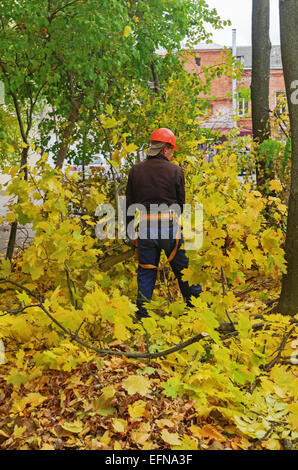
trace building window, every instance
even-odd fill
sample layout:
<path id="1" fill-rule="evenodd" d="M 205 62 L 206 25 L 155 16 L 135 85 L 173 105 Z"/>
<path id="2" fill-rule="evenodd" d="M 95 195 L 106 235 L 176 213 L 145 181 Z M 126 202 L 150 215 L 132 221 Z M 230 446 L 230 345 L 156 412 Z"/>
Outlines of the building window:
<path id="1" fill-rule="evenodd" d="M 245 57 L 243 56 L 237 56 L 236 58 L 238 62 L 242 63 L 244 66 L 245 61 Z"/>
<path id="2" fill-rule="evenodd" d="M 200 57 L 196 57 L 195 60 L 196 65 L 199 66 L 201 65 L 201 58 Z"/>
<path id="3" fill-rule="evenodd" d="M 238 116 L 241 117 L 248 115 L 249 111 L 249 101 L 248 101 L 240 95 L 242 94 L 240 93 L 238 93 Z"/>
<path id="4" fill-rule="evenodd" d="M 286 111 L 286 105 L 284 99 L 286 96 L 285 92 L 281 91 L 276 91 L 275 94 L 275 106 L 277 115 L 281 116 L 280 115 L 285 113 Z"/>

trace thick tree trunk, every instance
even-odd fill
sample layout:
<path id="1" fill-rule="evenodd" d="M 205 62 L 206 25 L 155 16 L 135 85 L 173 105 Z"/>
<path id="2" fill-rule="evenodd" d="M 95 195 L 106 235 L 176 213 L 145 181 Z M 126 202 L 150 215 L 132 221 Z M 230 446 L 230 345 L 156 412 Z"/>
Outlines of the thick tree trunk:
<path id="1" fill-rule="evenodd" d="M 289 111 L 292 142 L 292 156 L 291 179 L 287 228 L 285 250 L 286 250 L 287 272 L 283 279 L 281 295 L 278 307 L 279 312 L 285 314 L 294 315 L 298 313 L 298 114 L 297 91 L 294 93 L 297 84 L 298 76 L 298 30 L 297 26 L 298 22 L 298 4 L 297 0 L 280 0 L 281 50 Z"/>
<path id="2" fill-rule="evenodd" d="M 269 0 L 253 0 L 252 23 L 252 75 L 251 88 L 252 110 L 253 137 L 255 142 L 259 144 L 270 137 L 269 93 L 270 71 L 270 61 L 271 45 L 269 33 L 270 17 L 270 7 Z M 270 178 L 270 169 L 265 168 L 266 157 L 257 164 L 256 170 L 257 182 L 258 187 L 262 192 L 267 178 Z"/>

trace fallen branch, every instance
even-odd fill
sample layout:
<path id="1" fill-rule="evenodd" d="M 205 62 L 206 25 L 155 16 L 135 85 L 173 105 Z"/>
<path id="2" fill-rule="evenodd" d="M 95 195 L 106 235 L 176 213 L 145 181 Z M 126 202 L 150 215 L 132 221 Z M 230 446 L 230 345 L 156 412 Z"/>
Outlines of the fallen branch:
<path id="1" fill-rule="evenodd" d="M 276 426 L 276 424 L 273 424 L 266 432 L 262 438 L 260 438 L 256 441 L 250 446 L 249 445 L 248 450 L 255 450 L 255 449 L 259 443 L 260 444 L 263 441 L 268 439 L 270 435 L 274 430 L 274 429 Z"/>
<path id="2" fill-rule="evenodd" d="M 289 338 L 294 330 L 296 326 L 295 324 L 290 330 L 284 337 L 279 348 L 278 347 L 278 352 L 276 356 L 269 363 L 265 364 L 264 369 L 267 372 L 276 364 L 281 357 L 283 351 Z"/>
<path id="3" fill-rule="evenodd" d="M 39 301 L 39 304 L 34 304 L 34 307 L 38 307 L 42 309 L 45 314 L 70 338 L 88 349 L 92 350 L 101 356 L 110 355 L 124 356 L 129 358 L 142 359 L 148 358 L 153 359 L 166 356 L 173 353 L 183 349 L 190 345 L 203 339 L 209 334 L 205 333 L 201 333 L 164 351 L 152 353 L 146 352 L 148 353 L 127 352 L 101 349 L 91 345 L 85 341 L 80 338 L 77 334 L 72 332 L 64 327 L 61 323 L 56 320 L 53 316 L 44 306 L 41 298 L 29 289 L 13 281 L 6 279 L 0 279 L 0 283 L 10 283 L 16 286 L 21 289 L 23 289 L 30 295 Z M 32 306 L 27 306 L 23 308 L 29 308 Z"/>
<path id="4" fill-rule="evenodd" d="M 234 295 L 237 297 L 244 295 L 259 288 L 260 287 L 267 284 L 272 283 L 273 280 L 271 279 L 267 279 L 248 288 L 243 291 L 238 292 L 234 292 Z"/>

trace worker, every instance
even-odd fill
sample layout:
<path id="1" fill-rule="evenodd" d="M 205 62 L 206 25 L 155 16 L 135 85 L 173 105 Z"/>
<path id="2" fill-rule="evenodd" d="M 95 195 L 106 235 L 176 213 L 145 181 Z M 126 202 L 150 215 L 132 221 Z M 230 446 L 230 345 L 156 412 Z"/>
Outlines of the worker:
<path id="1" fill-rule="evenodd" d="M 174 150 L 177 150 L 175 137 L 172 131 L 166 128 L 159 128 L 150 136 L 150 144 L 146 160 L 133 166 L 130 171 L 126 189 L 126 199 L 127 211 L 132 204 L 138 204 L 145 208 L 145 214 L 140 214 L 140 227 L 137 239 L 137 249 L 138 269 L 137 276 L 138 288 L 137 305 L 138 309 L 136 314 L 138 319 L 149 317 L 145 304 L 151 300 L 157 277 L 157 273 L 161 268 L 159 262 L 162 248 L 164 250 L 179 285 L 182 295 L 187 306 L 191 307 L 191 296 L 198 297 L 202 290 L 200 285 L 190 286 L 188 282 L 182 280 L 182 270 L 188 267 L 188 259 L 185 252 L 182 248 L 183 238 L 178 220 L 179 214 L 182 214 L 185 201 L 185 182 L 182 168 L 171 162 L 174 158 Z M 131 214 L 126 217 L 127 228 L 131 223 L 135 216 Z M 127 234 L 131 239 L 134 236 Z"/>

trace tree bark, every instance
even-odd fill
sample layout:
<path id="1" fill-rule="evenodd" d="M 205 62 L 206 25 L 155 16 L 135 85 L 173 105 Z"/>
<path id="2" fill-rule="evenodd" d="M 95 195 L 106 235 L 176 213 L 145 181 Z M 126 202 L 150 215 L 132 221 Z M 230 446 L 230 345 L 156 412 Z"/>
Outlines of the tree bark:
<path id="1" fill-rule="evenodd" d="M 253 0 L 252 21 L 252 75 L 251 88 L 252 110 L 252 116 L 253 136 L 255 143 L 260 144 L 270 137 L 269 90 L 270 76 L 270 61 L 271 45 L 269 33 L 270 17 L 270 7 L 269 0 Z M 257 184 L 259 189 L 263 192 L 266 179 L 270 177 L 270 170 L 265 168 L 266 160 L 266 156 L 256 164 L 256 170 Z"/>
<path id="2" fill-rule="evenodd" d="M 69 146 L 69 137 L 70 137 L 75 125 L 79 115 L 80 105 L 80 104 L 73 100 L 72 105 L 72 106 L 68 120 L 68 124 L 64 131 L 62 135 L 61 145 L 59 149 L 57 157 L 56 168 L 61 169 L 63 165 Z"/>
<path id="3" fill-rule="evenodd" d="M 153 81 L 154 88 L 153 89 L 154 93 L 159 94 L 160 94 L 160 85 L 158 75 L 155 66 L 154 62 L 152 59 L 151 65 L 151 69 Z"/>
<path id="4" fill-rule="evenodd" d="M 6 259 L 12 260 L 13 255 L 16 241 L 17 230 L 18 224 L 17 222 L 13 222 L 11 225 L 9 240 L 8 242 L 6 254 Z M 28 161 L 28 150 L 29 150 L 28 146 L 24 148 L 23 148 L 21 157 L 21 161 L 20 166 L 27 165 Z M 28 171 L 26 166 L 23 171 L 24 171 L 24 179 L 27 180 L 28 178 Z M 28 145 L 27 142 L 23 142 L 25 143 Z"/>
<path id="5" fill-rule="evenodd" d="M 292 143 L 291 180 L 285 249 L 287 264 L 287 273 L 283 276 L 282 289 L 278 307 L 278 311 L 283 314 L 294 315 L 298 313 L 298 112 L 297 91 L 294 93 L 298 78 L 298 51 L 297 47 L 298 41 L 298 4 L 297 0 L 280 0 L 280 18 L 281 40 L 281 50 L 289 113 Z"/>

